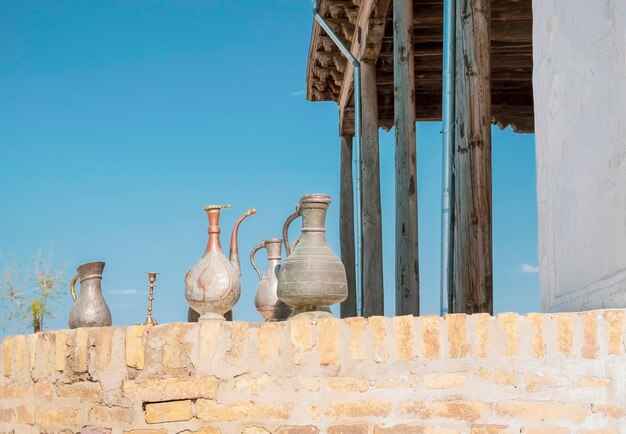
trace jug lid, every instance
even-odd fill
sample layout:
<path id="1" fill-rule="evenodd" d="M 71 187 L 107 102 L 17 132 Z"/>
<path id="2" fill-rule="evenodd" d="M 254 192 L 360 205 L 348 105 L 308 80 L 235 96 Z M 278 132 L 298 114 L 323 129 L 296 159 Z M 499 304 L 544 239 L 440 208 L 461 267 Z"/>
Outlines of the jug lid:
<path id="1" fill-rule="evenodd" d="M 215 209 L 231 208 L 233 206 L 229 204 L 227 205 L 206 205 L 204 208 L 205 211 L 207 211 Z"/>
<path id="2" fill-rule="evenodd" d="M 300 203 L 321 203 L 330 204 L 331 202 L 331 198 L 330 196 L 326 194 L 317 193 L 315 194 L 307 194 L 303 196 L 300 200 Z"/>

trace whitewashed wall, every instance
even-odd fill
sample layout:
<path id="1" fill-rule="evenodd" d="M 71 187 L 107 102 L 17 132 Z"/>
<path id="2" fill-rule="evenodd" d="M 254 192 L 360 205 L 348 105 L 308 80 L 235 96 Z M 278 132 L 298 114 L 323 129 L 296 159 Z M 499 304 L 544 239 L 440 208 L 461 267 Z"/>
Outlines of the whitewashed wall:
<path id="1" fill-rule="evenodd" d="M 534 0 L 534 88 L 536 129 L 540 267 L 544 311 L 568 311 L 612 307 L 626 307 L 626 0 Z"/>

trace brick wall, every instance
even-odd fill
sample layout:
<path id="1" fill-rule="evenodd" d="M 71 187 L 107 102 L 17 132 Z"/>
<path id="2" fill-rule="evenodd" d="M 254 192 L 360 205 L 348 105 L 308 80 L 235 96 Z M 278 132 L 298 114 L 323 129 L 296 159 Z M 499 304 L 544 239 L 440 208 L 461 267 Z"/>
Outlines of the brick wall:
<path id="1" fill-rule="evenodd" d="M 0 376 L 0 432 L 31 433 L 49 432 L 132 433 L 357 433 L 483 433 L 626 433 L 626 400 L 625 309 L 567 314 L 454 315 L 441 318 L 435 316 L 306 321 L 264 324 L 232 322 L 67 330 L 4 338 L 1 345 Z"/>

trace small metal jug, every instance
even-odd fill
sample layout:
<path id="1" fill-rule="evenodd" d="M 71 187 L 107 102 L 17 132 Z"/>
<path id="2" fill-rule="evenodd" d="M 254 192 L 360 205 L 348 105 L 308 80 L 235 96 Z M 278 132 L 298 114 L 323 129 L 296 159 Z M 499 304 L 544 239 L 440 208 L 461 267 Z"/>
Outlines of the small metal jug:
<path id="1" fill-rule="evenodd" d="M 70 285 L 70 289 L 74 304 L 70 312 L 68 323 L 69 328 L 111 326 L 112 322 L 112 318 L 109 308 L 104 299 L 101 287 L 102 275 L 105 264 L 104 262 L 92 262 L 81 265 L 77 269 L 77 273 L 72 280 Z M 77 281 L 80 281 L 80 293 L 76 296 L 75 286 Z"/>
<path id="2" fill-rule="evenodd" d="M 254 303 L 257 310 L 262 317 L 267 321 L 281 321 L 287 319 L 292 312 L 292 308 L 277 298 L 277 289 L 278 281 L 275 270 L 280 266 L 282 245 L 282 239 L 277 238 L 263 240 L 259 245 L 254 247 L 250 254 L 250 261 L 260 280 L 256 291 Z M 257 251 L 264 248 L 266 249 L 268 257 L 266 273 L 262 275 L 254 261 L 254 257 Z"/>
<path id="3" fill-rule="evenodd" d="M 345 268 L 340 259 L 332 252 L 326 240 L 325 219 L 327 210 L 331 202 L 330 196 L 323 194 L 310 194 L 302 197 L 299 202 L 294 213 L 288 217 L 283 227 L 283 239 L 288 256 L 283 262 L 279 272 L 277 294 L 279 299 L 294 308 L 291 318 L 299 314 L 307 312 L 314 318 L 319 317 L 332 316 L 329 307 L 346 299 L 348 290 Z M 288 238 L 288 229 L 292 221 L 302 216 L 302 230 L 299 243 L 291 250 Z"/>

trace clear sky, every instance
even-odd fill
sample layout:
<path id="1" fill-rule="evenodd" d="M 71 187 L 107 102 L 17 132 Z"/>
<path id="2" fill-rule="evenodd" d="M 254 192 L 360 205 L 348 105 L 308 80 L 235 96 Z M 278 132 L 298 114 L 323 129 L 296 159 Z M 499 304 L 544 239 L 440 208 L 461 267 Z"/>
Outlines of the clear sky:
<path id="1" fill-rule="evenodd" d="M 338 253 L 339 145 L 336 104 L 307 102 L 304 95 L 306 62 L 312 19 L 309 0 L 135 1 L 0 1 L 0 252 L 22 264 L 42 250 L 64 267 L 69 280 L 79 264 L 99 260 L 107 262 L 102 289 L 112 311 L 114 325 L 128 325 L 146 319 L 146 271 L 159 271 L 153 315 L 160 323 L 186 320 L 187 306 L 184 296 L 184 274 L 200 259 L 206 244 L 206 204 L 231 203 L 233 208 L 222 213 L 222 243 L 226 249 L 233 221 L 250 207 L 258 209 L 240 228 L 240 254 L 242 258 L 242 296 L 234 311 L 236 320 L 260 321 L 253 304 L 257 278 L 247 259 L 250 249 L 264 238 L 279 237 L 282 225 L 303 193 L 326 192 L 334 199 L 327 218 L 328 239 L 334 251 Z M 535 184 L 534 136 L 493 131 L 494 311 L 539 311 L 540 292 L 537 272 L 537 218 Z M 417 124 L 421 308 L 423 313 L 439 313 L 441 142 L 439 123 Z M 384 252 L 385 314 L 394 315 L 394 136 L 381 132 L 380 143 Z M 47 329 L 66 328 L 71 301 L 68 289 Z"/>

